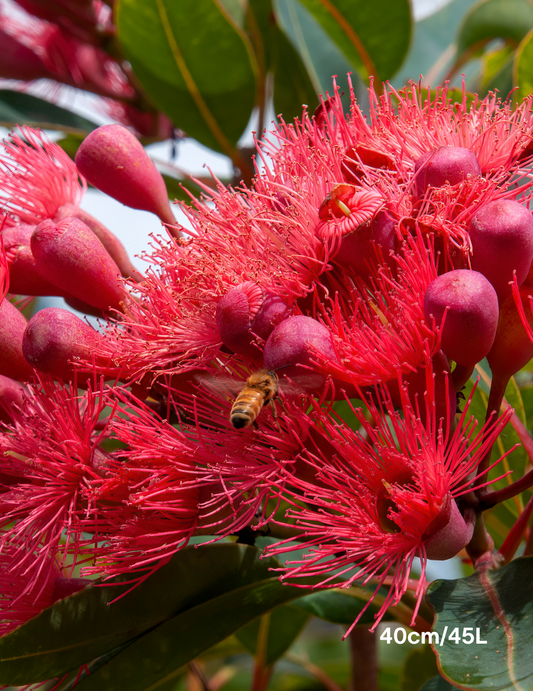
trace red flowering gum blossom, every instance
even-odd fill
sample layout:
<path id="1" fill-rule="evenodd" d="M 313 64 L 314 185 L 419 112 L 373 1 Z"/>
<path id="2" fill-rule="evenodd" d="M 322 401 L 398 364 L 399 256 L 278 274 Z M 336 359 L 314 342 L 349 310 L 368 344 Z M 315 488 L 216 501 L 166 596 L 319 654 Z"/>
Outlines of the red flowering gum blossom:
<path id="1" fill-rule="evenodd" d="M 472 268 L 481 273 L 489 280 L 496 290 L 500 303 L 511 294 L 512 290 L 510 283 L 513 279 L 513 272 L 516 271 L 518 286 L 524 282 L 533 259 L 533 218 L 531 212 L 518 202 L 502 198 L 489 203 L 481 208 L 472 219 L 469 231 L 473 249 Z"/>
<path id="2" fill-rule="evenodd" d="M 33 371 L 24 356 L 22 348 L 23 335 L 27 325 L 27 321 L 20 311 L 5 298 L 0 305 L 0 374 L 19 380 L 26 381 L 32 376 Z"/>
<path id="3" fill-rule="evenodd" d="M 447 184 L 454 185 L 462 182 L 469 176 L 481 176 L 481 169 L 475 154 L 468 149 L 462 147 L 448 146 L 441 146 L 422 155 L 415 163 L 414 171 L 415 173 L 416 193 L 418 197 L 422 197 L 429 187 L 438 188 Z"/>
<path id="4" fill-rule="evenodd" d="M 176 222 L 171 210 L 164 180 L 138 139 L 120 124 L 101 126 L 89 134 L 78 149 L 75 159 L 78 169 L 92 185 L 127 206 L 151 212 L 158 216 L 162 222 L 175 226 Z"/>
<path id="5" fill-rule="evenodd" d="M 378 248 L 381 248 L 381 255 L 386 263 L 395 245 L 395 222 L 387 212 L 380 210 L 372 220 L 361 225 L 355 230 L 345 235 L 342 239 L 339 251 L 333 260 L 341 266 L 353 269 L 363 276 L 368 276 L 372 265 L 379 259 Z"/>
<path id="6" fill-rule="evenodd" d="M 305 316 L 294 316 L 286 319 L 275 328 L 266 342 L 264 350 L 264 365 L 269 370 L 282 370 L 279 374 L 292 380 L 298 387 L 307 392 L 313 392 L 322 387 L 326 379 L 325 375 L 314 371 L 312 362 L 316 357 L 316 351 L 326 360 L 337 360 L 329 330 L 313 318 Z"/>
<path id="7" fill-rule="evenodd" d="M 316 235 L 321 239 L 326 240 L 338 234 L 342 236 L 355 230 L 362 224 L 370 221 L 375 214 L 384 203 L 383 197 L 377 192 L 345 183 L 341 183 L 334 186 L 322 203 L 319 209 L 319 218 L 321 222 L 316 229 Z"/>
<path id="8" fill-rule="evenodd" d="M 38 312 L 29 322 L 23 337 L 22 348 L 26 360 L 39 370 L 60 379 L 67 380 L 72 379 L 75 367 L 70 363 L 79 360 L 90 361 L 95 350 L 101 346 L 103 338 L 99 333 L 71 312 L 60 308 L 47 308 Z"/>
<path id="9" fill-rule="evenodd" d="M 424 299 L 424 311 L 427 321 L 431 324 L 433 317 L 437 328 L 441 326 L 444 314 L 446 315 L 441 333 L 441 341 L 442 349 L 447 356 L 456 362 L 466 366 L 474 365 L 485 357 L 491 348 L 495 338 L 498 321 L 498 299 L 495 290 L 486 278 L 480 272 L 465 270 L 453 270 L 438 277 L 429 284 Z"/>
<path id="10" fill-rule="evenodd" d="M 445 498 L 439 515 L 435 518 L 428 528 L 423 538 L 423 544 L 428 559 L 437 560 L 446 560 L 453 557 L 471 541 L 475 522 L 475 512 L 471 509 L 466 509 L 464 517 L 460 512 L 455 501 L 451 495 L 447 494 Z"/>
<path id="11" fill-rule="evenodd" d="M 223 344 L 234 352 L 254 358 L 260 357 L 262 351 L 254 341 L 255 336 L 265 341 L 273 330 L 275 326 L 287 316 L 288 308 L 286 304 L 281 298 L 267 290 L 263 291 L 258 285 L 251 282 L 245 282 L 227 292 L 217 304 L 216 317 L 217 325 Z"/>
<path id="12" fill-rule="evenodd" d="M 44 277 L 72 295 L 93 306 L 103 310 L 114 309 L 121 310 L 121 302 L 124 298 L 124 293 L 118 283 L 119 269 L 96 236 L 83 222 L 76 218 L 67 217 L 57 225 L 52 220 L 45 220 L 36 227 L 31 238 L 31 248 L 38 270 Z"/>
<path id="13" fill-rule="evenodd" d="M 45 296 L 44 295 L 64 296 L 68 294 L 45 278 L 41 274 L 36 267 L 36 263 L 31 250 L 31 239 L 35 226 L 24 224 L 3 229 L 2 235 L 9 267 L 10 284 L 9 289 L 11 293 L 21 295 Z"/>
<path id="14" fill-rule="evenodd" d="M 142 275 L 133 265 L 130 260 L 124 247 L 117 237 L 105 226 L 93 216 L 73 203 L 68 202 L 62 205 L 59 209 L 54 219 L 55 224 L 68 217 L 73 217 L 77 218 L 86 224 L 94 233 L 103 245 L 117 265 L 122 275 L 126 278 L 132 278 L 138 281 L 143 279 Z"/>

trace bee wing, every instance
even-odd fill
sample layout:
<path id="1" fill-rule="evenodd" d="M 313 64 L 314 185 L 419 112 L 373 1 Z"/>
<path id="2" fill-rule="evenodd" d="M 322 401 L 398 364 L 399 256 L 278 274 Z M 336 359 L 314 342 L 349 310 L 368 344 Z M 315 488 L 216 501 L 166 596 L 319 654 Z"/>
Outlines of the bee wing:
<path id="1" fill-rule="evenodd" d="M 197 384 L 208 391 L 223 399 L 231 399 L 236 397 L 245 384 L 245 382 L 231 377 L 208 375 L 203 376 L 196 376 L 195 379 Z"/>

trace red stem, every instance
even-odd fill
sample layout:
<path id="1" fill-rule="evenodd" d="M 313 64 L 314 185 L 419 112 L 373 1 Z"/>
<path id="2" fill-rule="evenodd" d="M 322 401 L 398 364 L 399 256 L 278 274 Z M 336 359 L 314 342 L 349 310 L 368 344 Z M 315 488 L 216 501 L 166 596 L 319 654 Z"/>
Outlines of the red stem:
<path id="1" fill-rule="evenodd" d="M 366 628 L 362 626 L 355 626 L 348 638 L 350 646 L 351 668 L 352 669 L 350 683 L 348 687 L 348 691 L 378 691 L 378 685 L 377 634 L 371 632 Z"/>

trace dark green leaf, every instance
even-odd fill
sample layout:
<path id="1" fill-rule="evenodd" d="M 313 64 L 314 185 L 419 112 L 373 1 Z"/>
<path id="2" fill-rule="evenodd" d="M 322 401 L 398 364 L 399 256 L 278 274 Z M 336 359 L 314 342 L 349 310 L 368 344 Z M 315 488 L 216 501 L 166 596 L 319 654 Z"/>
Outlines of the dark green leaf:
<path id="1" fill-rule="evenodd" d="M 278 604 L 279 593 L 277 587 L 282 588 L 284 598 L 289 600 L 304 594 L 301 589 L 283 588 L 276 579 L 272 579 L 268 569 L 278 563 L 272 559 L 259 560 L 261 553 L 257 548 L 235 544 L 217 544 L 186 548 L 131 592 L 109 606 L 107 604 L 124 594 L 130 586 L 89 587 L 41 612 L 38 616 L 0 640 L 0 684 L 19 685 L 56 677 L 110 651 L 179 613 L 220 596 L 256 584 L 259 593 L 265 592 L 260 603 L 264 608 L 256 616 Z M 273 602 L 266 608 L 268 592 L 273 592 Z M 274 584 L 262 589 L 265 578 L 267 583 L 273 580 Z M 233 620 L 231 613 L 225 618 Z M 205 616 L 210 616 L 208 607 Z"/>
<path id="2" fill-rule="evenodd" d="M 368 593 L 358 589 L 350 590 L 320 590 L 300 598 L 293 606 L 298 607 L 320 618 L 333 623 L 347 625 L 351 625 L 368 601 Z M 362 624 L 375 622 L 374 616 L 379 608 L 372 603 L 358 622 Z"/>
<path id="3" fill-rule="evenodd" d="M 265 665 L 270 665 L 277 661 L 290 647 L 308 620 L 310 615 L 303 610 L 290 605 L 275 608 L 268 617 L 268 629 L 265 661 Z M 264 618 L 253 621 L 238 632 L 235 637 L 254 655 L 257 653 L 258 637 L 261 622 Z"/>
<path id="4" fill-rule="evenodd" d="M 81 116 L 47 101 L 29 94 L 0 88 L 0 125 L 8 128 L 24 124 L 45 129 L 55 129 L 84 135 L 96 128 L 96 124 Z"/>
<path id="5" fill-rule="evenodd" d="M 461 688 L 498 691 L 506 689 L 531 689 L 533 685 L 533 558 L 519 558 L 500 570 L 477 573 L 465 579 L 442 581 L 437 581 L 430 586 L 427 596 L 436 613 L 434 629 L 439 635 L 439 645 L 433 645 L 439 659 L 439 667 L 444 675 Z M 465 627 L 470 627 L 474 637 L 474 643 L 464 643 Z M 453 633 L 457 630 L 460 643 L 454 642 Z M 486 640 L 485 644 L 475 642 Z"/>
<path id="6" fill-rule="evenodd" d="M 480 86 L 480 94 L 485 95 L 490 91 L 497 90 L 502 98 L 506 100 L 513 87 L 513 74 L 514 52 L 510 45 L 503 48 L 489 53 L 483 59 L 483 71 Z"/>
<path id="7" fill-rule="evenodd" d="M 248 122 L 255 102 L 255 76 L 257 69 L 251 46 L 244 32 L 217 0 L 182 0 L 178 3 L 167 0 L 120 0 L 117 13 L 117 23 L 120 41 L 138 77 L 155 104 L 191 137 L 214 149 L 230 155 Z"/>
<path id="8" fill-rule="evenodd" d="M 420 689 L 420 691 L 452 691 L 458 687 L 453 686 L 439 675 L 434 677 L 425 683 Z"/>
<path id="9" fill-rule="evenodd" d="M 299 0 L 315 18 L 351 64 L 364 78 L 373 75 L 383 80 L 390 78 L 396 72 L 406 56 L 411 37 L 411 18 L 410 5 L 407 0 L 375 0 L 371 2 L 364 0 Z"/>
<path id="10" fill-rule="evenodd" d="M 288 123 L 295 117 L 301 117 L 303 104 L 307 105 L 312 114 L 318 104 L 318 99 L 312 83 L 306 69 L 297 52 L 281 30 L 277 29 L 274 33 L 275 39 L 274 91 L 273 96 L 276 115 L 281 114 Z"/>
<path id="11" fill-rule="evenodd" d="M 402 682 L 401 691 L 413 691 L 420 688 L 426 682 L 438 674 L 438 668 L 436 662 L 435 654 L 428 643 L 422 647 L 415 648 L 408 656 L 402 672 Z"/>
<path id="12" fill-rule="evenodd" d="M 154 689 L 179 675 L 181 667 L 256 618 L 277 606 L 301 596 L 302 588 L 281 585 L 278 579 L 270 577 L 232 590 L 190 609 L 166 622 L 136 641 L 107 665 L 83 680 L 79 687 L 85 691 L 121 691 L 126 688 L 130 691 L 146 691 Z"/>
<path id="13" fill-rule="evenodd" d="M 516 98 L 520 101 L 533 91 L 533 29 L 524 38 L 520 44 L 516 52 L 514 68 L 514 79 L 515 83 L 518 87 Z"/>
<path id="14" fill-rule="evenodd" d="M 494 39 L 501 38 L 518 45 L 523 38 L 533 26 L 533 6 L 529 0 L 485 0 L 474 6 L 464 18 L 459 31 L 457 42 L 459 56 L 466 52 L 481 46 Z"/>

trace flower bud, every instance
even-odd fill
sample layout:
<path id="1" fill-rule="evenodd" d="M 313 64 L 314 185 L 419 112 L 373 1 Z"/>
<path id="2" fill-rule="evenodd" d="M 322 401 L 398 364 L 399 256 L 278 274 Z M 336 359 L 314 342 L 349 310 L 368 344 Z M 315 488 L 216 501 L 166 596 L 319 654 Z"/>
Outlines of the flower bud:
<path id="1" fill-rule="evenodd" d="M 12 422 L 12 415 L 13 405 L 21 409 L 24 403 L 25 389 L 20 383 L 4 375 L 0 375 L 0 420 L 7 423 Z"/>
<path id="2" fill-rule="evenodd" d="M 429 324 L 434 317 L 436 326 L 440 328 L 445 311 L 446 315 L 441 333 L 441 347 L 445 354 L 454 361 L 463 365 L 474 365 L 485 357 L 491 348 L 495 337 L 498 320 L 498 300 L 495 290 L 486 278 L 476 271 L 462 270 L 454 270 L 439 276 L 428 285 L 424 300 L 424 313 Z"/>
<path id="3" fill-rule="evenodd" d="M 423 196 L 429 187 L 438 188 L 447 184 L 455 185 L 464 181 L 469 176 L 481 176 L 481 170 L 477 159 L 474 153 L 468 149 L 462 147 L 448 146 L 441 146 L 425 153 L 415 162 L 414 168 L 417 197 Z"/>
<path id="4" fill-rule="evenodd" d="M 524 327 L 513 296 L 511 294 L 501 305 L 495 339 L 487 358 L 494 379 L 506 381 L 529 362 L 533 357 L 533 345 Z M 533 326 L 533 317 L 529 297 L 531 288 L 523 287 L 519 291 L 526 317 L 529 323 Z"/>
<path id="5" fill-rule="evenodd" d="M 264 365 L 269 370 L 284 370 L 278 375 L 289 377 L 298 387 L 307 392 L 313 392 L 322 387 L 326 379 L 324 374 L 313 371 L 312 361 L 316 359 L 316 350 L 325 360 L 337 360 L 329 330 L 313 318 L 305 316 L 294 316 L 286 319 L 276 326 L 266 342 L 264 350 Z"/>
<path id="6" fill-rule="evenodd" d="M 473 249 L 472 268 L 485 276 L 494 287 L 501 303 L 512 291 L 510 283 L 513 279 L 513 272 L 516 271 L 518 285 L 522 284 L 528 273 L 533 257 L 533 218 L 531 212 L 520 203 L 506 199 L 491 202 L 481 208 L 472 219 L 469 231 Z"/>
<path id="7" fill-rule="evenodd" d="M 475 512 L 471 509 L 467 509 L 463 518 L 454 499 L 449 493 L 444 499 L 443 505 L 438 516 L 431 523 L 423 537 L 427 558 L 434 560 L 447 560 L 457 555 L 472 539 L 475 521 Z"/>
<path id="8" fill-rule="evenodd" d="M 123 277 L 128 278 L 132 278 L 137 281 L 143 280 L 143 276 L 133 265 L 130 260 L 124 247 L 118 238 L 105 226 L 100 221 L 84 210 L 72 203 L 66 203 L 60 207 L 54 219 L 55 224 L 67 217 L 72 217 L 77 218 L 87 225 L 98 238 L 117 265 Z"/>
<path id="9" fill-rule="evenodd" d="M 134 135 L 121 125 L 115 124 L 100 127 L 94 130 L 88 135 L 79 148 L 75 158 L 78 169 L 92 185 L 127 206 L 151 212 L 158 216 L 162 222 L 175 226 L 176 222 L 171 210 L 164 180 L 142 145 Z"/>
<path id="10" fill-rule="evenodd" d="M 234 352 L 253 358 L 261 357 L 261 350 L 254 341 L 256 336 L 265 341 L 276 325 L 286 317 L 288 312 L 288 307 L 281 298 L 267 290 L 263 291 L 258 285 L 248 281 L 232 289 L 222 297 L 217 306 L 216 315 L 217 325 L 223 344 Z"/>
<path id="11" fill-rule="evenodd" d="M 27 381 L 32 375 L 33 371 L 24 356 L 22 348 L 23 335 L 27 325 L 27 321 L 20 311 L 5 298 L 0 305 L 0 373 L 11 378 L 23 381 Z"/>
<path id="12" fill-rule="evenodd" d="M 67 217 L 57 225 L 51 220 L 45 220 L 36 227 L 31 238 L 31 248 L 39 272 L 47 279 L 57 284 L 65 291 L 95 307 L 105 310 L 113 308 L 121 311 L 121 302 L 124 298 L 124 293 L 118 284 L 118 268 L 94 233 L 80 219 Z"/>
<path id="13" fill-rule="evenodd" d="M 81 360 L 91 361 L 94 351 L 99 347 L 103 340 L 102 335 L 71 312 L 60 308 L 46 308 L 36 313 L 28 323 L 22 342 L 22 349 L 26 360 L 36 368 L 57 378 L 67 380 L 72 379 L 75 368 L 72 363 Z"/>

